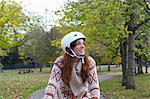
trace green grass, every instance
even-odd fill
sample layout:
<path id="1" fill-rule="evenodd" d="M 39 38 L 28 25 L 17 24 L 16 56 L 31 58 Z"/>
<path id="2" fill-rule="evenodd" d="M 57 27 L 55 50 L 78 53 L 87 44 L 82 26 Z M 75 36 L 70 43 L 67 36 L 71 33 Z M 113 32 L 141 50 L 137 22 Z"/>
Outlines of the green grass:
<path id="1" fill-rule="evenodd" d="M 20 70 L 10 70 L 4 71 L 2 74 L 0 71 L 0 99 L 25 99 L 29 98 L 32 94 L 34 92 L 40 89 L 43 89 L 46 85 L 47 87 L 47 83 L 50 73 L 50 69 L 48 68 L 42 68 L 43 72 L 39 72 L 39 69 L 33 69 L 34 73 L 24 74 L 18 74 L 18 71 Z M 143 74 L 145 75 L 140 75 L 136 76 L 136 89 L 134 90 L 126 90 L 124 86 L 123 88 L 121 85 L 121 77 L 119 78 L 114 78 L 106 80 L 101 82 L 100 85 L 101 92 L 106 94 L 112 98 L 110 99 L 146 99 L 150 98 L 150 74 Z M 107 72 L 107 69 L 102 69 L 102 72 L 98 73 L 101 75 L 111 73 L 117 73 L 122 71 L 113 69 L 109 72 Z"/>
<path id="2" fill-rule="evenodd" d="M 38 72 L 39 70 L 40 69 L 36 70 L 38 69 L 34 70 L 34 73 L 22 74 L 18 74 L 18 71 L 20 70 L 10 70 L 4 71 L 2 74 L 0 71 L 0 99 L 25 99 L 29 97 L 34 91 L 44 88 L 47 84 L 47 83 L 50 73 L 47 72 L 48 70 L 46 69 L 46 73 L 42 73 Z"/>
<path id="3" fill-rule="evenodd" d="M 103 68 L 100 70 L 99 71 L 99 67 L 97 67 L 98 74 L 101 75 L 107 74 L 111 74 L 116 73 L 114 74 L 119 73 L 120 73 L 121 75 L 122 71 L 123 70 L 115 68 L 111 68 L 109 72 L 107 68 Z"/>
<path id="4" fill-rule="evenodd" d="M 101 82 L 100 85 L 101 92 L 108 96 L 110 96 L 111 99 L 150 99 L 150 74 L 145 74 L 143 75 L 137 75 L 135 79 L 136 85 L 136 89 L 134 90 L 129 90 L 128 88 L 128 90 L 121 86 L 121 79 L 122 81 L 121 77 L 116 78 L 112 78 Z"/>

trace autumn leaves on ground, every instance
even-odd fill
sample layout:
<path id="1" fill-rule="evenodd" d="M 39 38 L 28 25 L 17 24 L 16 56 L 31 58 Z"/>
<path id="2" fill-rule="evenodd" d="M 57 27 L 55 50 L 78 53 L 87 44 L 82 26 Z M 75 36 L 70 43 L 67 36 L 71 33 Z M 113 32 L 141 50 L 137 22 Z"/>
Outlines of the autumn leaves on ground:
<path id="1" fill-rule="evenodd" d="M 49 75 L 48 73 L 40 73 L 36 72 L 25 74 L 18 74 L 19 70 L 5 70 L 7 71 L 3 71 L 3 73 L 0 73 L 0 99 L 25 99 L 29 97 L 34 91 L 41 89 L 45 87 L 47 83 Z"/>

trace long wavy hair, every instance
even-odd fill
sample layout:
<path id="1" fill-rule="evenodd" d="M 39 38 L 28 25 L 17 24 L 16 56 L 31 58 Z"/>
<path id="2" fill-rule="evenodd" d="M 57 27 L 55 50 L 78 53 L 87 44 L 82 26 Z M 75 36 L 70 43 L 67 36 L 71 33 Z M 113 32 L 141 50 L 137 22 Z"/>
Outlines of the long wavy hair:
<path id="1" fill-rule="evenodd" d="M 62 78 L 63 82 L 67 85 L 69 85 L 69 81 L 71 80 L 71 74 L 73 65 L 76 59 L 72 57 L 65 53 L 63 56 L 64 58 L 63 65 L 64 63 L 64 68 L 62 70 Z M 89 67 L 88 55 L 85 55 L 84 61 L 86 62 L 83 64 L 82 63 L 81 76 L 83 80 L 84 83 L 88 77 Z M 76 45 L 76 41 L 75 40 L 72 44 L 71 42 L 71 48 L 73 49 Z"/>

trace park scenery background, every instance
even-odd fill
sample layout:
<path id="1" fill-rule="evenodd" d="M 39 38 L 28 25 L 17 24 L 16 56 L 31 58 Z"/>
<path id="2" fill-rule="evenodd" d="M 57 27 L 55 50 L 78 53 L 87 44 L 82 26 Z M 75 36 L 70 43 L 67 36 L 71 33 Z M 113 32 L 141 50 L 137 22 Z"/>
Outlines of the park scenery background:
<path id="1" fill-rule="evenodd" d="M 107 99 L 113 99 L 111 98 L 122 99 L 146 99 L 150 98 L 150 67 L 150 27 L 150 4 L 149 0 L 71 0 L 64 2 L 64 5 L 58 9 L 52 11 L 45 7 L 45 14 L 41 14 L 34 12 L 27 11 L 28 6 L 24 4 L 25 0 L 18 2 L 20 0 L 0 0 L 0 99 L 23 99 L 30 98 L 33 93 L 46 87 L 49 76 L 51 71 L 52 65 L 54 61 L 59 55 L 63 54 L 61 47 L 61 40 L 64 35 L 72 31 L 78 31 L 83 33 L 87 38 L 85 43 L 87 49 L 87 53 L 94 58 L 97 64 L 97 69 L 100 79 L 103 75 L 112 74 L 118 74 L 119 76 L 104 80 L 100 81 L 100 85 L 101 95 Z M 51 16 L 55 15 L 55 17 Z"/>

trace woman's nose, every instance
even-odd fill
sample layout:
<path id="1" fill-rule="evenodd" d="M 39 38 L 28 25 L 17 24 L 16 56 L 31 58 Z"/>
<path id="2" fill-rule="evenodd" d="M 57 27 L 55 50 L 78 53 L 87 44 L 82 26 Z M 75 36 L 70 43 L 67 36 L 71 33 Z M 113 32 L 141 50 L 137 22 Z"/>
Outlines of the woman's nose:
<path id="1" fill-rule="evenodd" d="M 83 44 L 80 45 L 82 46 L 80 47 L 85 48 L 85 45 Z"/>

